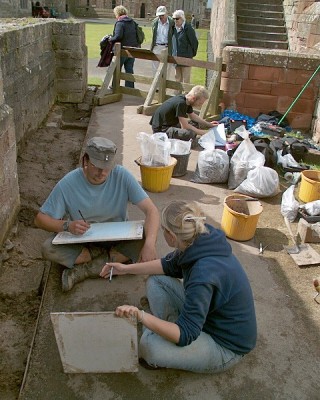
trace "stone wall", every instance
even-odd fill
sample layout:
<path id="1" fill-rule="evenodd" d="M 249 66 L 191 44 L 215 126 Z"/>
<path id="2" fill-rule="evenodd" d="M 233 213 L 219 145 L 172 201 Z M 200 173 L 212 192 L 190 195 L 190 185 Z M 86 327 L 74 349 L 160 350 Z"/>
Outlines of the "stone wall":
<path id="1" fill-rule="evenodd" d="M 312 0 L 283 0 L 286 23 L 289 38 L 290 48 L 291 51 L 302 52 L 311 52 L 320 51 L 320 2 Z"/>
<path id="2" fill-rule="evenodd" d="M 319 2 L 290 0 L 284 2 L 287 24 L 298 29 L 300 34 L 289 29 L 290 51 L 259 49 L 237 47 L 236 22 L 236 0 L 226 0 L 222 2 L 213 2 L 210 31 L 214 57 L 223 56 L 223 61 L 226 65 L 226 71 L 222 75 L 221 88 L 224 92 L 223 98 L 224 108 L 235 107 L 238 111 L 255 118 L 260 112 L 264 113 L 274 110 L 283 113 L 290 107 L 295 98 L 320 64 L 319 39 L 320 26 L 319 19 Z M 320 107 L 319 103 L 320 95 L 319 90 L 320 72 L 310 83 L 289 112 L 288 119 L 292 127 L 310 134 L 316 142 L 320 143 Z"/>
<path id="3" fill-rule="evenodd" d="M 223 99 L 226 107 L 233 105 L 240 112 L 256 118 L 260 112 L 267 113 L 274 110 L 283 113 L 288 109 L 305 84 L 313 74 L 320 62 L 320 54 L 318 57 L 276 50 L 262 50 L 228 46 L 224 48 L 223 59 L 226 64 L 226 72 L 222 72 L 221 88 L 224 92 Z M 290 111 L 287 117 L 291 126 L 302 131 L 309 132 L 311 128 L 316 105 L 319 94 L 320 72 L 314 78 L 303 92 Z"/>
<path id="4" fill-rule="evenodd" d="M 15 136 L 15 129 L 14 125 L 13 112 L 12 108 L 4 103 L 3 88 L 3 77 L 0 68 L 0 189 L 0 243 L 2 244 L 18 212 L 20 204 L 19 188 L 18 181 L 16 158 L 17 158 L 17 152 Z"/>
<path id="5" fill-rule="evenodd" d="M 19 209 L 19 190 L 16 161 L 17 157 L 17 150 L 33 131 L 37 129 L 45 119 L 55 101 L 79 103 L 83 100 L 87 87 L 87 50 L 85 44 L 85 24 L 80 22 L 61 20 L 37 20 L 31 23 L 27 18 L 1 24 L 0 39 L 0 187 L 0 246 L 5 237 Z"/>

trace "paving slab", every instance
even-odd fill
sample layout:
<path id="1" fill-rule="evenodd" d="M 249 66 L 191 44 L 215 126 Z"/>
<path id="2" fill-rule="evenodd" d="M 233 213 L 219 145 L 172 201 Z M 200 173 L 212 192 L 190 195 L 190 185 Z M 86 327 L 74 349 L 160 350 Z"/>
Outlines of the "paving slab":
<path id="1" fill-rule="evenodd" d="M 304 308 L 299 304 L 287 281 L 283 278 L 278 260 L 283 243 L 274 244 L 273 251 L 268 260 L 259 254 L 257 241 L 253 239 L 247 242 L 230 241 L 234 252 L 242 263 L 249 277 L 254 295 L 258 325 L 258 346 L 236 366 L 230 370 L 216 375 L 197 374 L 175 370 L 163 370 L 151 371 L 139 366 L 137 373 L 83 374 L 65 374 L 63 370 L 50 318 L 50 312 L 89 312 L 112 311 L 120 304 L 133 304 L 139 306 L 139 300 L 145 293 L 145 276 L 131 276 L 115 277 L 111 282 L 100 279 L 88 280 L 79 284 L 69 293 L 61 293 L 61 267 L 51 266 L 35 341 L 20 398 L 24 400 L 44 399 L 48 400 L 117 399 L 134 399 L 158 400 L 175 398 L 180 400 L 205 399 L 284 399 L 315 400 L 319 398 L 319 371 L 320 364 L 319 333 L 315 325 L 304 314 Z M 136 113 L 137 107 L 143 100 L 130 96 L 124 96 L 121 102 L 94 108 L 86 137 L 104 136 L 114 141 L 118 147 L 118 162 L 126 167 L 140 180 L 140 168 L 134 161 L 141 153 L 136 137 L 139 131 L 150 133 L 149 117 Z M 197 161 L 198 151 L 193 150 L 189 162 L 187 174 L 179 178 L 172 178 L 168 191 L 161 193 L 148 193 L 160 210 L 169 200 L 182 199 L 199 202 L 208 216 L 208 222 L 219 228 L 222 215 L 224 198 L 231 193 L 225 185 L 198 184 L 190 182 Z M 158 255 L 164 255 L 169 249 L 160 233 L 158 243 Z M 130 219 L 144 218 L 138 210 L 130 206 Z M 279 231 L 279 242 L 285 236 Z M 258 230 L 264 228 L 259 219 Z M 270 271 L 270 259 L 274 266 Z M 281 214 L 275 212 L 275 219 Z M 262 202 L 267 208 L 268 202 Z M 272 272 L 278 268 L 279 273 Z"/>

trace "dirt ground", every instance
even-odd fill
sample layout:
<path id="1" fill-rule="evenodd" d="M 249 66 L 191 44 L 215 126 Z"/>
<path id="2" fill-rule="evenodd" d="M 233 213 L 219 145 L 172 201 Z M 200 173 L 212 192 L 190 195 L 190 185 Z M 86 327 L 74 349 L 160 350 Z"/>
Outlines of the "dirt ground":
<path id="1" fill-rule="evenodd" d="M 42 286 L 49 266 L 41 260 L 40 244 L 48 234 L 34 227 L 33 219 L 37 211 L 57 181 L 78 164 L 81 149 L 90 115 L 90 103 L 95 88 L 89 88 L 85 103 L 79 106 L 55 105 L 42 128 L 33 134 L 19 150 L 18 167 L 21 201 L 21 209 L 11 233 L 1 252 L 0 279 L 0 398 L 4 400 L 17 399 L 22 382 L 37 319 L 38 311 L 41 301 Z M 262 256 L 267 260 L 269 269 L 285 292 L 298 321 L 308 325 L 309 332 L 316 339 L 319 335 L 320 322 L 319 315 L 320 306 L 313 299 L 315 293 L 312 283 L 313 278 L 320 276 L 320 271 L 318 265 L 300 269 L 283 250 L 283 245 L 292 244 L 280 213 L 279 208 L 281 194 L 273 198 L 262 200 L 264 208 L 255 237 L 255 242 L 268 246 Z M 313 247 L 319 250 L 319 244 Z M 296 229 L 295 223 L 292 229 Z"/>
<path id="2" fill-rule="evenodd" d="M 33 221 L 35 214 L 50 192 L 57 181 L 78 164 L 81 148 L 86 132 L 91 110 L 89 106 L 95 88 L 91 88 L 88 92 L 85 103 L 79 106 L 63 105 L 55 105 L 41 128 L 29 137 L 25 144 L 20 146 L 18 158 L 18 168 L 21 202 L 21 208 L 15 224 L 6 242 L 1 250 L 0 277 L 0 389 L 0 398 L 4 400 L 17 398 L 23 377 L 29 351 L 33 336 L 42 295 L 42 285 L 46 273 L 39 248 L 47 233 L 35 228 Z"/>

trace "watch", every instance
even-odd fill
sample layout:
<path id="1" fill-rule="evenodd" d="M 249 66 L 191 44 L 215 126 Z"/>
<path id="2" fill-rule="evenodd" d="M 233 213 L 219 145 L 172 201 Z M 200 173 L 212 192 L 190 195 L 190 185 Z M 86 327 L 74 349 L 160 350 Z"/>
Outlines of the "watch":
<path id="1" fill-rule="evenodd" d="M 63 231 L 64 231 L 68 232 L 69 230 L 69 221 L 65 221 L 63 224 Z"/>

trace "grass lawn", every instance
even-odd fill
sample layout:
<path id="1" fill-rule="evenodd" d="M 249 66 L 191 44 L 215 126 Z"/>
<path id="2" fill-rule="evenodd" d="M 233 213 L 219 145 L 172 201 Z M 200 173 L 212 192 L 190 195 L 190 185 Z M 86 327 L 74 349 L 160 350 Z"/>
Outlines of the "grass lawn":
<path id="1" fill-rule="evenodd" d="M 88 50 L 88 59 L 100 59 L 100 49 L 99 45 L 100 41 L 104 36 L 113 32 L 113 24 L 108 24 L 86 23 L 86 43 Z M 198 29 L 196 32 L 198 37 L 199 43 L 198 51 L 195 59 L 207 61 L 207 39 L 208 29 Z M 195 84 L 205 85 L 206 73 L 205 69 L 192 67 L 191 83 L 197 85 Z M 143 28 L 145 35 L 145 41 L 142 46 L 144 48 L 149 48 L 152 38 L 151 27 L 144 27 Z M 101 85 L 101 79 L 88 76 L 88 85 Z"/>

